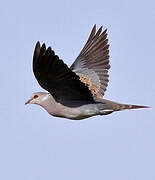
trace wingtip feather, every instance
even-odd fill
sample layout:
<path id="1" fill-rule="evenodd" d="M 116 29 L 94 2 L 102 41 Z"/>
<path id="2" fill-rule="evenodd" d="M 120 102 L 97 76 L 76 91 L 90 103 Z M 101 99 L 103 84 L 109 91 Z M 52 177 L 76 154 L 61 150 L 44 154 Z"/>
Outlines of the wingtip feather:
<path id="1" fill-rule="evenodd" d="M 38 40 L 35 47 L 34 54 L 33 59 L 39 58 L 38 57 L 40 53 L 40 42 Z"/>

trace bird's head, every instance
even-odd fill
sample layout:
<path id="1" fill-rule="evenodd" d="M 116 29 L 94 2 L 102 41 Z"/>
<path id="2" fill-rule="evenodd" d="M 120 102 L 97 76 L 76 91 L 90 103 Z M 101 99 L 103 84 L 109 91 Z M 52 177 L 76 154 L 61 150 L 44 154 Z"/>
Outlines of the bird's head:
<path id="1" fill-rule="evenodd" d="M 33 93 L 33 94 L 25 104 L 25 105 L 28 104 L 39 104 L 40 105 L 45 99 L 46 101 L 46 97 L 50 94 L 49 93 L 41 92 L 35 92 L 37 93 Z"/>

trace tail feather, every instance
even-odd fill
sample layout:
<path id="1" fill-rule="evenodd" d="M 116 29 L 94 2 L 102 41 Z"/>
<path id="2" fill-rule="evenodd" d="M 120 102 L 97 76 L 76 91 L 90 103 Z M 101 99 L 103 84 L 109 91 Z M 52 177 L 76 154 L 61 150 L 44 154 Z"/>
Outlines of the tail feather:
<path id="1" fill-rule="evenodd" d="M 130 109 L 134 109 L 147 108 L 151 108 L 147 106 L 135 105 L 121 104 L 117 107 L 117 110 L 121 110 Z"/>
<path id="2" fill-rule="evenodd" d="M 127 109 L 136 109 L 147 108 L 151 108 L 147 106 L 137 105 L 123 104 L 122 104 L 112 101 L 104 99 L 101 100 L 100 98 L 100 103 L 101 101 L 104 105 L 104 109 L 110 110 L 113 111 L 119 111 Z"/>

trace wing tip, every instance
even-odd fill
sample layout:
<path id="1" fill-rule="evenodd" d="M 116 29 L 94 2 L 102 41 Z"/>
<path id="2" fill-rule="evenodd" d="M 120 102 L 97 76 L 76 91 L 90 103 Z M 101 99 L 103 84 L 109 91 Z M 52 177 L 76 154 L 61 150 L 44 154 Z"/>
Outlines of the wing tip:
<path id="1" fill-rule="evenodd" d="M 43 42 L 42 47 L 46 47 L 45 42 L 44 44 Z"/>
<path id="2" fill-rule="evenodd" d="M 107 34 L 108 29 L 106 27 L 103 33 Z"/>
<path id="3" fill-rule="evenodd" d="M 96 24 L 94 24 L 93 29 L 96 29 Z"/>
<path id="4" fill-rule="evenodd" d="M 37 41 L 36 46 L 40 46 L 40 41 Z"/>
<path id="5" fill-rule="evenodd" d="M 46 50 L 46 46 L 44 42 L 41 46 L 40 40 L 39 42 L 38 40 L 35 46 L 33 57 L 34 62 L 39 58 L 40 54 L 44 53 Z"/>
<path id="6" fill-rule="evenodd" d="M 37 41 L 35 48 L 35 49 L 39 49 L 43 47 L 47 48 L 46 47 L 46 45 L 43 41 L 42 46 L 40 42 L 41 41 Z"/>
<path id="7" fill-rule="evenodd" d="M 40 46 L 40 42 L 38 40 L 35 46 L 34 54 L 33 59 L 35 59 L 39 57 L 41 47 Z"/>

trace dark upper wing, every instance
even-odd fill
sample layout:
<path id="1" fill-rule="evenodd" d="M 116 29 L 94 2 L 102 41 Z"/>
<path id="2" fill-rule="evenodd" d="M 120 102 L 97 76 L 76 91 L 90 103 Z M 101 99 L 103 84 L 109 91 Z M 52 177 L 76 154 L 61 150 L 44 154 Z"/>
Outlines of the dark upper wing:
<path id="1" fill-rule="evenodd" d="M 40 48 L 40 44 L 41 43 L 37 42 L 34 53 L 33 60 L 33 68 L 34 74 L 37 80 L 41 87 L 42 87 L 51 93 L 54 98 L 59 102 L 62 102 L 70 100 L 93 100 L 92 94 L 91 93 L 85 84 L 80 81 L 78 76 L 68 68 L 66 64 L 64 64 L 62 60 L 59 59 L 59 58 L 49 46 L 46 50 L 46 47 L 44 43 Z"/>
<path id="2" fill-rule="evenodd" d="M 110 69 L 109 60 L 109 46 L 107 36 L 107 30 L 106 30 L 102 32 L 102 28 L 101 26 L 97 32 L 96 31 L 96 25 L 95 25 L 92 30 L 88 39 L 84 47 L 81 51 L 79 55 L 76 59 L 75 61 L 70 68 L 78 75 L 80 76 L 80 80 L 86 84 L 91 91 L 94 96 L 101 97 L 103 96 L 109 81 L 108 69 Z"/>

